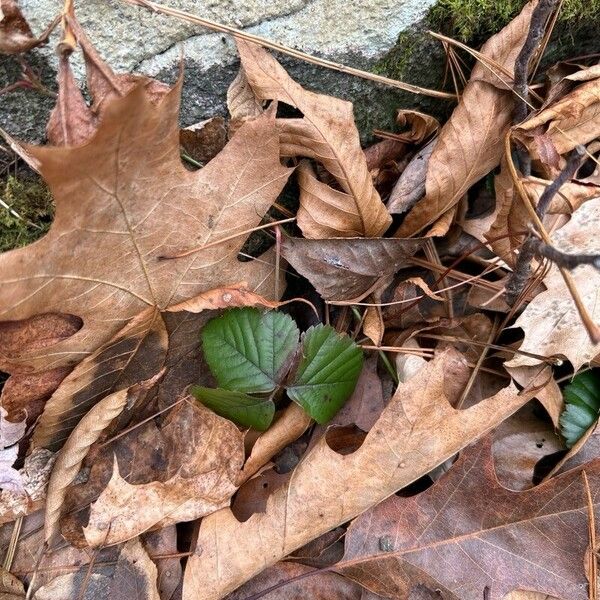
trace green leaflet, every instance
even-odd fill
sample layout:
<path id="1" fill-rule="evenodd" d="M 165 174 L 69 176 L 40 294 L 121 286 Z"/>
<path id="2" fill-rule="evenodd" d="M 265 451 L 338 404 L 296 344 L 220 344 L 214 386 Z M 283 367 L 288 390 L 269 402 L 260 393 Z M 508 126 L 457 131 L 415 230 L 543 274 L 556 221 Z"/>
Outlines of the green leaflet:
<path id="1" fill-rule="evenodd" d="M 275 406 L 272 400 L 250 396 L 241 392 L 225 390 L 219 388 L 215 389 L 198 386 L 192 386 L 191 393 L 206 406 L 221 416 L 234 421 L 240 425 L 253 428 L 260 431 L 265 431 L 270 425 L 273 419 L 275 411 Z"/>
<path id="2" fill-rule="evenodd" d="M 287 387 L 288 396 L 297 403 L 319 424 L 327 423 L 338 411 L 354 391 L 363 363 L 363 355 L 361 350 L 349 337 L 340 335 L 331 326 L 319 325 L 309 329 L 303 337 L 302 358 L 298 367 L 292 384 Z"/>
<path id="3" fill-rule="evenodd" d="M 275 311 L 264 312 L 254 308 L 235 308 L 208 322 L 201 333 L 202 345 L 208 365 L 220 388 L 214 389 L 197 386 L 191 392 L 197 399 L 220 415 L 241 425 L 260 430 L 266 430 L 274 418 L 275 408 L 273 398 L 278 397 L 297 351 L 300 331 L 289 315 Z M 293 375 L 292 383 L 284 385 L 289 397 L 299 405 L 320 424 L 328 422 L 350 397 L 356 385 L 363 363 L 362 351 L 349 337 L 338 333 L 332 327 L 319 325 L 308 330 L 302 337 L 301 359 Z M 252 394 L 270 394 L 269 398 L 252 396 Z"/>
<path id="4" fill-rule="evenodd" d="M 250 393 L 272 392 L 276 387 L 285 373 L 286 364 L 298 345 L 299 332 L 295 322 L 286 314 L 275 311 L 262 312 L 253 308 L 231 309 L 208 322 L 202 331 L 201 337 L 205 358 L 220 387 L 229 390 Z"/>
<path id="5" fill-rule="evenodd" d="M 560 420 L 561 432 L 566 441 L 567 447 L 572 447 L 598 419 L 600 412 L 600 378 L 596 371 L 587 371 L 574 377 L 571 383 L 564 387 L 563 394 L 565 405 L 565 409 L 561 415 Z"/>

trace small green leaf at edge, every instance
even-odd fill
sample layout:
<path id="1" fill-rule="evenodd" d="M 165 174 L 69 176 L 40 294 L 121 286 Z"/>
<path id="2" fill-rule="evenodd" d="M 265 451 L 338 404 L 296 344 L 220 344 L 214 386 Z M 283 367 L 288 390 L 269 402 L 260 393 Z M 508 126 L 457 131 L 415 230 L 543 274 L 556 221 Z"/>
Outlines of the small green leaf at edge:
<path id="1" fill-rule="evenodd" d="M 220 388 L 247 393 L 265 393 L 273 391 L 280 382 L 287 362 L 298 346 L 299 330 L 290 315 L 276 311 L 263 312 L 257 308 L 230 308 L 221 315 L 210 320 L 202 329 L 201 336 L 205 359 Z"/>
<path id="2" fill-rule="evenodd" d="M 596 372 L 588 371 L 575 376 L 571 382 L 563 389 L 563 396 L 565 403 L 565 408 L 560 417 L 560 424 L 561 434 L 565 439 L 567 447 L 570 448 L 577 443 L 590 427 L 594 425 L 598 419 L 600 412 L 600 377 Z"/>
<path id="3" fill-rule="evenodd" d="M 267 430 L 273 420 L 275 412 L 275 406 L 273 400 L 256 398 L 240 392 L 216 388 L 208 388 L 200 386 L 193 386 L 190 390 L 191 394 L 204 405 L 219 415 L 233 421 L 239 425 L 252 428 L 261 431 Z"/>
<path id="4" fill-rule="evenodd" d="M 311 328 L 304 334 L 302 342 L 302 358 L 295 374 L 293 383 L 287 387 L 288 396 L 299 405 L 319 424 L 327 423 L 339 411 L 355 389 L 363 364 L 363 352 L 348 336 L 340 334 L 330 326 L 318 325 Z"/>

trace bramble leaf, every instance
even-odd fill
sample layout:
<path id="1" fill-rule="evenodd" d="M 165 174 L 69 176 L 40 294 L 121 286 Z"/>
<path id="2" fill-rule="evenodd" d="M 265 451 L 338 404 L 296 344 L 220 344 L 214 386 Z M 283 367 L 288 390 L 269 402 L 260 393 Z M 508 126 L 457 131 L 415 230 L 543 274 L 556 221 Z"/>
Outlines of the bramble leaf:
<path id="1" fill-rule="evenodd" d="M 302 349 L 303 357 L 298 367 L 293 382 L 287 389 L 288 396 L 302 407 L 319 425 L 328 422 L 344 404 L 354 390 L 363 365 L 363 355 L 361 350 L 349 337 L 341 335 L 329 326 L 319 325 L 309 329 L 304 335 Z"/>
<path id="2" fill-rule="evenodd" d="M 219 415 L 229 419 L 240 425 L 252 428 L 264 432 L 270 425 L 273 419 L 275 411 L 274 402 L 270 399 L 253 397 L 241 392 L 227 390 L 220 388 L 215 389 L 198 386 L 193 386 L 190 393 L 207 407 Z"/>
<path id="3" fill-rule="evenodd" d="M 560 418 L 561 432 L 569 448 L 573 446 L 598 419 L 600 412 L 600 377 L 593 371 L 587 371 L 574 377 L 571 383 L 565 386 L 563 393 L 566 407 Z"/>
<path id="4" fill-rule="evenodd" d="M 286 363 L 297 347 L 299 336 L 298 328 L 291 317 L 283 313 L 275 311 L 264 312 L 253 308 L 242 308 L 229 310 L 206 324 L 201 334 L 204 354 L 209 367 L 218 382 L 218 386 L 227 390 L 249 393 L 258 393 L 274 391 L 285 372 Z"/>

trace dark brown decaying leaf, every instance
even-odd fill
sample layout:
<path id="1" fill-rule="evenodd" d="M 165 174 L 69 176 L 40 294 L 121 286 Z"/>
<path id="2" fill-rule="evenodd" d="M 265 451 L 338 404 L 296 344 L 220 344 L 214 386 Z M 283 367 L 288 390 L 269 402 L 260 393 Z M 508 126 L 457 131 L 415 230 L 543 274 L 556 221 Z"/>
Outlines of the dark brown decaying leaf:
<path id="1" fill-rule="evenodd" d="M 528 589 L 572 600 L 587 599 L 584 557 L 587 546 L 587 502 L 580 470 L 568 473 L 529 491 L 515 493 L 500 486 L 495 476 L 491 454 L 491 440 L 487 439 L 465 451 L 447 474 L 422 494 L 409 498 L 392 497 L 354 521 L 346 536 L 346 555 L 336 570 L 386 597 L 406 598 L 412 585 L 428 581 L 441 591 L 442 598 L 479 600 L 485 592 L 490 600 L 500 600 L 512 589 Z M 600 488 L 600 461 L 594 461 L 585 467 L 594 498 Z"/>
<path id="2" fill-rule="evenodd" d="M 332 450 L 323 437 L 297 466 L 290 482 L 277 490 L 269 499 L 264 513 L 255 514 L 242 524 L 238 522 L 229 509 L 216 512 L 202 520 L 196 552 L 190 557 L 184 577 L 183 600 L 215 600 L 233 590 L 269 565 L 273 564 L 300 546 L 366 510 L 448 459 L 470 442 L 488 432 L 527 401 L 527 396 L 520 396 L 512 385 L 464 412 L 452 409 L 444 396 L 444 376 L 446 372 L 452 373 L 452 363 L 464 361 L 456 352 L 448 351 L 439 355 L 407 383 L 399 386 L 394 396 L 366 437 L 361 447 L 351 454 L 341 455 Z"/>
<path id="3" fill-rule="evenodd" d="M 313 240 L 298 238 L 283 238 L 281 246 L 282 255 L 299 273 L 308 279 L 323 298 L 329 301 L 359 301 L 372 291 L 373 286 L 382 278 L 391 275 L 409 263 L 409 258 L 424 244 L 422 239 L 405 239 L 383 238 L 379 239 L 347 238 Z"/>
<path id="4" fill-rule="evenodd" d="M 373 185 L 354 121 L 351 103 L 340 99 L 318 94 L 304 89 L 293 81 L 277 61 L 265 49 L 238 39 L 237 43 L 246 77 L 255 95 L 261 100 L 277 100 L 293 106 L 303 113 L 303 118 L 278 119 L 282 156 L 314 158 L 320 162 L 338 182 L 342 193 L 320 182 L 310 173 L 304 172 L 304 191 L 301 195 L 298 223 L 305 237 L 350 237 L 358 235 L 373 237 L 381 236 L 392 221 Z"/>
<path id="5" fill-rule="evenodd" d="M 199 163 L 206 164 L 216 156 L 224 147 L 227 141 L 227 128 L 223 117 L 214 117 L 185 128 L 180 131 L 180 143 L 185 153 L 190 157 Z"/>
<path id="6" fill-rule="evenodd" d="M 47 38 L 57 21 L 55 20 L 41 36 L 35 37 L 32 32 L 30 27 L 19 8 L 16 0 L 0 0 L 0 54 L 18 54 L 26 52 L 46 42 Z"/>
<path id="7" fill-rule="evenodd" d="M 502 140 L 512 120 L 513 97 L 501 80 L 482 64 L 478 62 L 473 70 L 460 102 L 438 136 L 428 165 L 425 198 L 415 205 L 401 226 L 398 235 L 403 238 L 421 232 L 456 204 L 472 185 L 485 175 L 499 163 L 503 150 Z M 538 2 L 534 1 L 527 4 L 521 13 L 499 33 L 493 36 L 483 45 L 481 52 L 489 59 L 501 65 L 511 73 L 514 68 L 514 62 L 526 38 L 533 9 Z M 441 236 L 446 232 L 441 228 L 436 233 Z"/>

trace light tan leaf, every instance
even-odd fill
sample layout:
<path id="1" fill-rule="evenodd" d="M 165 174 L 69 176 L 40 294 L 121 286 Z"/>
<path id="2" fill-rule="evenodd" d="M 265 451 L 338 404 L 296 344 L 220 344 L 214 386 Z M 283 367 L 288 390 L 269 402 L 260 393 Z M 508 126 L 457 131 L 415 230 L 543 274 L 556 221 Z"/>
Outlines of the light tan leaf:
<path id="1" fill-rule="evenodd" d="M 91 506 L 88 525 L 83 529 L 85 537 L 90 546 L 111 545 L 130 539 L 151 528 L 199 518 L 226 506 L 237 487 L 237 480 L 244 458 L 242 435 L 234 424 L 200 405 L 189 396 L 190 403 L 184 402 L 168 413 L 166 427 L 175 445 L 173 451 L 179 452 L 180 469 L 168 480 L 135 485 L 128 483 L 121 475 L 118 463 L 115 456 L 112 476 L 107 486 Z M 186 437 L 185 433 L 192 431 L 194 436 Z"/>
<path id="2" fill-rule="evenodd" d="M 255 514 L 243 523 L 238 522 L 228 508 L 208 516 L 202 522 L 195 554 L 189 559 L 184 578 L 183 600 L 211 600 L 220 598 L 262 570 L 314 538 L 354 517 L 418 478 L 453 455 L 466 445 L 491 430 L 516 410 L 527 400 L 511 385 L 490 398 L 465 411 L 455 411 L 448 403 L 444 395 L 444 375 L 448 362 L 463 360 L 452 350 L 438 356 L 408 382 L 399 386 L 394 396 L 358 450 L 351 454 L 340 455 L 329 448 L 325 438 L 321 439 L 297 467 L 289 483 L 276 491 L 269 499 L 264 513 Z"/>
<path id="3" fill-rule="evenodd" d="M 227 90 L 227 106 L 231 119 L 229 127 L 231 136 L 235 132 L 244 121 L 258 117 L 264 111 L 263 104 L 255 95 L 247 79 L 244 69 L 241 68 Z"/>
<path id="4" fill-rule="evenodd" d="M 362 329 L 363 333 L 377 346 L 381 345 L 383 337 L 385 331 L 385 327 L 382 316 L 381 307 L 377 306 L 370 306 L 366 308 L 364 318 Z"/>
<path id="5" fill-rule="evenodd" d="M 410 127 L 408 131 L 404 133 L 397 133 L 393 134 L 394 139 L 404 142 L 418 144 L 426 140 L 439 130 L 440 125 L 437 119 L 427 114 L 414 110 L 400 109 L 397 111 L 396 122 L 400 128 Z"/>
<path id="6" fill-rule="evenodd" d="M 237 254 L 245 239 L 230 237 L 257 224 L 282 189 L 291 171 L 280 164 L 278 134 L 272 112 L 245 124 L 213 161 L 200 171 L 190 172 L 183 167 L 179 155 L 178 113 L 180 90 L 178 85 L 156 104 L 145 86 L 138 86 L 125 96 L 103 101 L 104 116 L 95 134 L 86 144 L 76 147 L 29 147 L 56 200 L 56 218 L 48 234 L 33 245 L 0 254 L 0 318 L 8 320 L 24 319 L 41 312 L 73 313 L 83 319 L 83 327 L 74 335 L 48 349 L 24 352 L 13 359 L 15 366 L 41 368 L 77 362 L 93 353 L 140 313 L 151 307 L 163 310 L 207 290 L 246 280 L 252 289 L 265 285 L 274 268 L 269 264 L 238 261 Z M 229 240 L 200 251 L 195 249 L 224 238 Z M 185 257 L 165 259 L 183 252 Z"/>
<path id="7" fill-rule="evenodd" d="M 297 404 L 291 403 L 267 431 L 261 434 L 256 441 L 248 458 L 239 476 L 238 485 L 247 480 L 260 470 L 270 459 L 289 444 L 299 438 L 313 421 L 308 414 Z"/>
<path id="8" fill-rule="evenodd" d="M 441 130 L 429 161 L 426 183 L 426 195 L 410 212 L 400 228 L 398 237 L 408 237 L 424 230 L 457 203 L 469 188 L 498 164 L 503 152 L 502 140 L 511 122 L 514 102 L 512 95 L 495 75 L 491 74 L 487 67 L 477 62 L 457 107 L 449 120 Z M 532 12 L 537 2 L 529 2 L 521 13 L 502 30 L 487 41 L 480 52 L 512 73 L 515 60 L 527 36 Z M 436 234 L 441 235 L 445 232 L 440 229 Z"/>
<path id="9" fill-rule="evenodd" d="M 600 345 L 591 341 L 582 323 L 573 301 L 556 266 L 552 267 L 544 282 L 547 289 L 534 298 L 515 322 L 515 327 L 521 327 L 526 336 L 519 350 L 545 356 L 557 356 L 568 359 L 572 364 L 575 372 L 600 352 Z M 553 244 L 559 249 L 568 253 L 600 254 L 600 238 L 598 234 L 600 226 L 600 199 L 588 201 L 576 211 L 567 225 L 556 232 L 552 237 Z M 600 271 L 591 265 L 582 265 L 573 270 L 572 275 L 581 298 L 595 323 L 600 322 Z M 519 354 L 506 364 L 511 367 L 537 365 L 542 361 L 532 357 Z"/>
<path id="10" fill-rule="evenodd" d="M 541 126 L 546 135 L 550 137 L 558 154 L 563 154 L 569 151 L 579 144 L 586 144 L 600 136 L 600 78 L 585 82 L 556 103 L 546 108 L 520 125 L 515 131 L 515 137 L 523 142 L 529 148 L 534 158 L 538 158 L 543 150 L 536 142 L 534 132 Z"/>
<path id="11" fill-rule="evenodd" d="M 311 196 L 316 190 L 325 195 L 319 205 L 313 196 L 310 208 L 306 203 L 306 192 L 301 193 L 298 223 L 305 237 L 351 237 L 356 235 L 374 237 L 382 235 L 391 223 L 391 218 L 373 185 L 354 121 L 351 102 L 308 91 L 292 80 L 278 62 L 265 50 L 257 45 L 238 40 L 237 44 L 246 76 L 256 96 L 261 100 L 277 100 L 293 106 L 302 112 L 303 118 L 282 119 L 278 120 L 282 155 L 312 158 L 321 162 L 338 183 L 343 193 L 335 194 L 335 190 L 325 191 L 325 186 L 314 179 L 310 188 Z M 340 206 L 343 201 L 348 222 L 339 222 Z M 324 234 L 324 228 L 329 232 Z"/>
<path id="12" fill-rule="evenodd" d="M 122 411 L 128 402 L 132 403 L 134 399 L 146 393 L 157 381 L 158 376 L 145 382 L 114 393 L 104 398 L 94 405 L 79 422 L 72 432 L 57 456 L 48 485 L 46 500 L 44 534 L 45 540 L 48 544 L 58 534 L 60 514 L 68 488 L 72 483 L 79 472 L 84 459 L 92 445 L 98 440 L 102 433 L 108 426 Z"/>
<path id="13" fill-rule="evenodd" d="M 19 579 L 7 571 L 3 568 L 0 568 L 0 600 L 23 600 L 25 597 L 25 592 L 23 584 Z"/>

